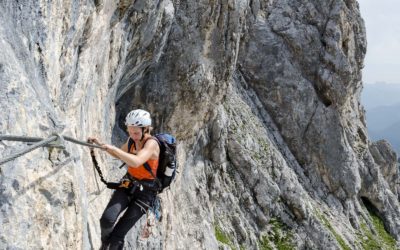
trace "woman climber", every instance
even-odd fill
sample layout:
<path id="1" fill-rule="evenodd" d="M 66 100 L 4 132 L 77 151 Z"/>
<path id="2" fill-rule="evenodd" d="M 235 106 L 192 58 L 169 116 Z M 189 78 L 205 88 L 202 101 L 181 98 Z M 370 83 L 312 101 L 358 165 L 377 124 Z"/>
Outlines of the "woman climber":
<path id="1" fill-rule="evenodd" d="M 130 112 L 126 117 L 125 123 L 129 134 L 128 140 L 119 148 L 112 145 L 102 143 L 93 137 L 89 137 L 88 141 L 101 145 L 105 151 L 114 157 L 119 159 L 126 163 L 128 167 L 127 173 L 121 181 L 121 187 L 116 189 L 104 211 L 100 220 L 102 245 L 101 249 L 108 249 L 112 250 L 119 249 L 123 249 L 125 235 L 146 212 L 149 207 L 151 207 L 156 197 L 159 186 L 155 177 L 157 172 L 160 150 L 158 142 L 151 135 L 151 118 L 149 112 L 139 109 Z M 116 220 L 125 209 L 125 211 L 118 221 Z"/>

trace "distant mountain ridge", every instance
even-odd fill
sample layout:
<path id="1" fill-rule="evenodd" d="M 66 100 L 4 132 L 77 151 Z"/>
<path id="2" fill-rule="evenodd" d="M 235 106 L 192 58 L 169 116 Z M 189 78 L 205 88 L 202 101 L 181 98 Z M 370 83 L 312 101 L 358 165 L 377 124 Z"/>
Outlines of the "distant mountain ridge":
<path id="1" fill-rule="evenodd" d="M 365 84 L 364 87 L 361 98 L 362 103 L 366 110 L 367 129 L 373 141 L 384 139 L 388 141 L 394 148 L 398 155 L 400 154 L 400 84 L 374 83 L 376 84 Z"/>
<path id="2" fill-rule="evenodd" d="M 364 88 L 361 95 L 361 100 L 363 104 L 367 111 L 373 108 L 381 106 L 390 106 L 399 103 L 400 105 L 400 84 L 376 83 L 372 84 L 364 84 Z"/>
<path id="3" fill-rule="evenodd" d="M 374 131 L 378 131 L 386 129 L 392 125 L 399 122 L 400 120 L 400 103 L 399 103 L 389 106 L 380 106 L 373 108 L 367 110 L 367 127 Z"/>
<path id="4" fill-rule="evenodd" d="M 400 151 L 400 121 L 399 121 L 395 123 L 382 130 L 378 131 L 372 131 L 370 132 L 370 136 L 375 140 L 384 139 L 388 140 L 393 147 L 399 155 Z"/>

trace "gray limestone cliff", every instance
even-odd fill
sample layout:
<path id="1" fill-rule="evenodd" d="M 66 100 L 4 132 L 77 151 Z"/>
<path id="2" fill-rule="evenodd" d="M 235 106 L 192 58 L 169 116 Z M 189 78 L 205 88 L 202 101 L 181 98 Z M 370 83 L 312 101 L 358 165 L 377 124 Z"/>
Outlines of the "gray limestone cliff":
<path id="1" fill-rule="evenodd" d="M 400 248 L 400 185 L 396 155 L 386 142 L 370 142 L 367 133 L 363 107 L 359 104 L 362 85 L 361 69 L 366 51 L 366 34 L 357 1 L 353 0 L 246 0 L 215 0 L 203 1 L 151 0 L 0 1 L 0 134 L 46 137 L 55 132 L 84 140 L 89 136 L 95 136 L 119 146 L 127 138 L 123 122 L 125 115 L 133 108 L 144 108 L 152 113 L 156 132 L 168 131 L 178 138 L 179 173 L 171 189 L 161 194 L 162 206 L 162 220 L 152 226 L 152 234 L 148 239 L 140 236 L 145 217 L 131 230 L 126 240 L 126 249 L 388 249 Z M 0 166 L 0 249 L 97 249 L 100 245 L 99 219 L 111 193 L 102 185 L 94 172 L 88 148 L 66 142 L 65 149 L 40 148 L 24 156 Z M 117 168 L 121 162 L 111 158 L 101 151 L 95 151 L 107 180 L 117 180 L 125 171 Z M 25 147 L 25 143 L 1 141 L 0 154 L 3 158 Z"/>

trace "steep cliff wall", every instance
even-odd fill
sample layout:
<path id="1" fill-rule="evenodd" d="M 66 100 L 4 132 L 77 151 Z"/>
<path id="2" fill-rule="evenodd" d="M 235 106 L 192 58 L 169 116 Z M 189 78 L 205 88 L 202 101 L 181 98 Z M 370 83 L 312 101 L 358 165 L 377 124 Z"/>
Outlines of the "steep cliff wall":
<path id="1" fill-rule="evenodd" d="M 129 233 L 127 249 L 216 249 L 223 247 L 246 249 L 362 249 L 372 244 L 391 250 L 400 239 L 399 175 L 393 151 L 383 142 L 371 144 L 366 131 L 364 113 L 359 101 L 362 85 L 361 70 L 366 48 L 365 28 L 355 0 L 324 1 L 224 0 L 214 1 L 134 0 L 98 1 L 1 1 L 0 6 L 0 133 L 44 137 L 56 132 L 82 139 L 94 135 L 118 145 L 125 141 L 123 118 L 132 108 L 144 108 L 153 113 L 156 131 L 168 131 L 176 135 L 179 141 L 179 173 L 172 189 L 162 194 L 163 220 L 153 227 L 153 235 L 148 239 L 141 238 L 142 221 Z M 23 249 L 91 249 L 100 246 L 99 219 L 111 193 L 102 186 L 98 188 L 88 149 L 74 144 L 66 143 L 66 150 L 42 148 L 1 166 L 0 187 L 0 248 Z M 115 180 L 124 173 L 118 168 L 119 163 L 98 150 L 97 155 L 108 179 Z M 21 143 L 2 141 L 0 145 L 1 158 L 25 146 Z"/>

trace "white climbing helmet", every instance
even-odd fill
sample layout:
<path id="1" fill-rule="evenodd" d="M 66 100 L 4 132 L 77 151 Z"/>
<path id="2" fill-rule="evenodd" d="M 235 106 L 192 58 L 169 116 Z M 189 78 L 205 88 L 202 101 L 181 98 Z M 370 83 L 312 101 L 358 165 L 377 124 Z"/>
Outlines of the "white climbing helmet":
<path id="1" fill-rule="evenodd" d="M 133 126 L 142 127 L 151 126 L 151 120 L 150 113 L 144 110 L 140 109 L 138 109 L 130 111 L 126 117 L 125 125 L 128 126 Z"/>

